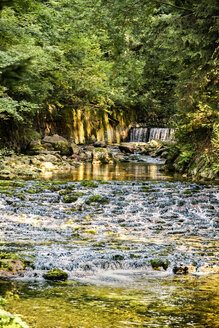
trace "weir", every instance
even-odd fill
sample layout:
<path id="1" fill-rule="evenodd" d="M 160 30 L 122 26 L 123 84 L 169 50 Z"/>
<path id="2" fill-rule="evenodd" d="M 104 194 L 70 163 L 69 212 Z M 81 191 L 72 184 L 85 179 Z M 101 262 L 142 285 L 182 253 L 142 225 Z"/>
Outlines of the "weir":
<path id="1" fill-rule="evenodd" d="M 153 140 L 157 140 L 164 141 L 168 142 L 173 140 L 174 136 L 174 129 L 172 128 L 157 128 L 137 127 L 132 127 L 130 131 L 130 142 L 147 142 Z"/>

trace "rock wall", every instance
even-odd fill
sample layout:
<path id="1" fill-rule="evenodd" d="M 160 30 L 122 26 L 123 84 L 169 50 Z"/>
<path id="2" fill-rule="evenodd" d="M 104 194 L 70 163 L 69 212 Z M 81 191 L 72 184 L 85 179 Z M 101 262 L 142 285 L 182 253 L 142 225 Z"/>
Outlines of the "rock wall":
<path id="1" fill-rule="evenodd" d="M 127 138 L 130 129 L 134 121 L 134 111 L 130 110 L 120 111 L 122 110 L 114 110 L 112 112 L 97 108 L 74 109 L 70 108 L 61 108 L 58 112 L 55 107 L 50 109 L 49 113 L 39 120 L 39 128 L 44 136 L 45 135 L 59 134 L 71 140 L 77 144 L 81 144 L 99 142 L 105 142 L 109 144 L 115 143 L 119 143 Z"/>

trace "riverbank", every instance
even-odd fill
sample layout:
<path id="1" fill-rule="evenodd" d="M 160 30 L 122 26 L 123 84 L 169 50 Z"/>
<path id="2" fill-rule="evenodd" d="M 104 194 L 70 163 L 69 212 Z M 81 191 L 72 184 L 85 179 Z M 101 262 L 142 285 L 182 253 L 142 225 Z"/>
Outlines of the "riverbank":
<path id="1" fill-rule="evenodd" d="M 41 146 L 36 148 L 35 146 L 29 150 L 26 154 L 15 154 L 14 152 L 6 150 L 7 149 L 1 151 L 0 164 L 0 179 L 36 179 L 45 176 L 45 177 L 50 173 L 65 172 L 69 172 L 84 163 L 101 164 L 109 164 L 146 161 L 144 157 L 145 155 L 149 155 L 154 158 L 158 156 L 164 157 L 167 156 L 167 145 L 153 141 L 149 143 L 123 143 L 116 145 L 108 146 L 102 143 L 99 143 L 95 145 L 84 145 L 80 146 L 71 144 L 70 146 L 66 144 L 68 151 L 65 156 L 61 150 L 47 149 Z M 159 162 L 163 164 L 165 160 L 164 159 Z"/>
<path id="2" fill-rule="evenodd" d="M 90 163 L 96 165 L 135 162 L 145 162 L 147 156 L 157 159 L 157 163 L 166 164 L 159 169 L 166 172 L 179 173 L 182 178 L 205 182 L 206 181 L 219 181 L 218 172 L 218 159 L 215 153 L 209 153 L 209 157 L 203 155 L 192 157 L 193 153 L 188 148 L 183 149 L 178 144 L 174 143 L 159 142 L 153 140 L 147 143 L 138 143 L 134 142 L 124 143 L 109 146 L 104 143 L 98 143 L 95 145 L 77 145 L 62 141 L 55 144 L 52 139 L 50 139 L 53 143 L 49 144 L 47 136 L 47 142 L 36 146 L 33 142 L 31 147 L 26 154 L 17 154 L 6 149 L 0 150 L 0 179 L 38 179 L 42 177 L 46 178 L 57 173 L 61 172 L 65 173 L 73 171 L 78 167 L 86 163 Z M 63 137 L 55 136 L 56 140 Z"/>
<path id="3" fill-rule="evenodd" d="M 176 172 L 181 173 L 183 177 L 198 181 L 212 181 L 219 182 L 219 152 L 217 146 L 214 147 L 210 144 L 200 144 L 199 148 L 195 147 L 191 144 L 183 144 L 178 143 L 174 144 L 169 144 L 167 151 L 165 170 L 171 172 Z"/>

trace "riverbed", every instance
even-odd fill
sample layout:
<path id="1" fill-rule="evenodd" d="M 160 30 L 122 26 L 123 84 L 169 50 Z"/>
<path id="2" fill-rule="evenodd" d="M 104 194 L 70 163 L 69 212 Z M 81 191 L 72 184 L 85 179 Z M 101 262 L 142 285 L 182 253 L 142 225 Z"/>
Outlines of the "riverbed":
<path id="1" fill-rule="evenodd" d="M 181 181 L 175 177 L 165 175 L 160 169 L 161 163 L 128 163 L 115 167 L 108 165 L 96 167 L 86 165 L 67 173 L 45 176 L 43 180 L 29 181 L 17 181 L 7 188 L 1 187 L 0 199 L 1 239 L 1 250 L 16 253 L 33 262 L 32 266 L 29 270 L 18 277 L 2 281 L 0 285 L 1 294 L 9 299 L 6 309 L 18 314 L 32 327 L 40 328 L 141 327 L 192 327 L 201 328 L 218 326 L 217 308 L 219 303 L 218 296 L 218 187 L 212 184 L 202 184 L 186 181 Z M 42 275 L 52 268 L 59 268 L 67 272 L 69 277 L 67 282 L 59 283 L 46 282 Z M 180 265 L 188 267 L 189 274 L 173 275 L 173 268 Z M 153 267 L 152 262 L 158 260 L 167 263 L 167 267 Z"/>

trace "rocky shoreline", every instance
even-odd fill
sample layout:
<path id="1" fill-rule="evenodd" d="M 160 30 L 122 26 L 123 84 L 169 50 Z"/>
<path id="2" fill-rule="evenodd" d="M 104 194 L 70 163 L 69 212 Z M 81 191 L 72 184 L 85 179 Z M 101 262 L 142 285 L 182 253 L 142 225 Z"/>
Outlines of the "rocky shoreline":
<path id="1" fill-rule="evenodd" d="M 189 178 L 195 181 L 218 181 L 217 162 L 211 163 L 201 156 L 194 159 L 189 159 L 180 153 L 179 145 L 173 142 L 162 142 L 153 140 L 147 143 L 126 142 L 118 144 L 109 145 L 104 142 L 97 142 L 91 145 L 78 145 L 57 134 L 52 136 L 47 136 L 39 140 L 32 140 L 29 145 L 24 154 L 18 153 L 5 149 L 0 149 L 0 179 L 36 179 L 49 172 L 57 173 L 58 172 L 68 172 L 84 163 L 89 162 L 93 164 L 110 164 L 124 162 L 141 161 L 140 156 L 143 155 L 154 157 L 159 157 L 165 164 L 162 169 L 163 171 L 181 174 L 182 178 Z"/>
<path id="2" fill-rule="evenodd" d="M 103 142 L 99 142 L 92 145 L 82 145 L 80 146 L 70 142 L 62 137 L 57 135 L 45 137 L 42 141 L 32 141 L 25 154 L 17 154 L 12 151 L 4 150 L 0 151 L 0 179 L 6 179 L 10 180 L 15 179 L 37 179 L 43 174 L 47 172 L 71 171 L 74 168 L 79 166 L 83 163 L 88 162 L 95 164 L 111 164 L 120 162 L 139 161 L 138 156 L 141 155 L 149 155 L 153 157 L 160 156 L 164 158 L 168 155 L 167 145 L 153 141 L 149 143 L 123 143 L 116 145 L 107 145 Z"/>

